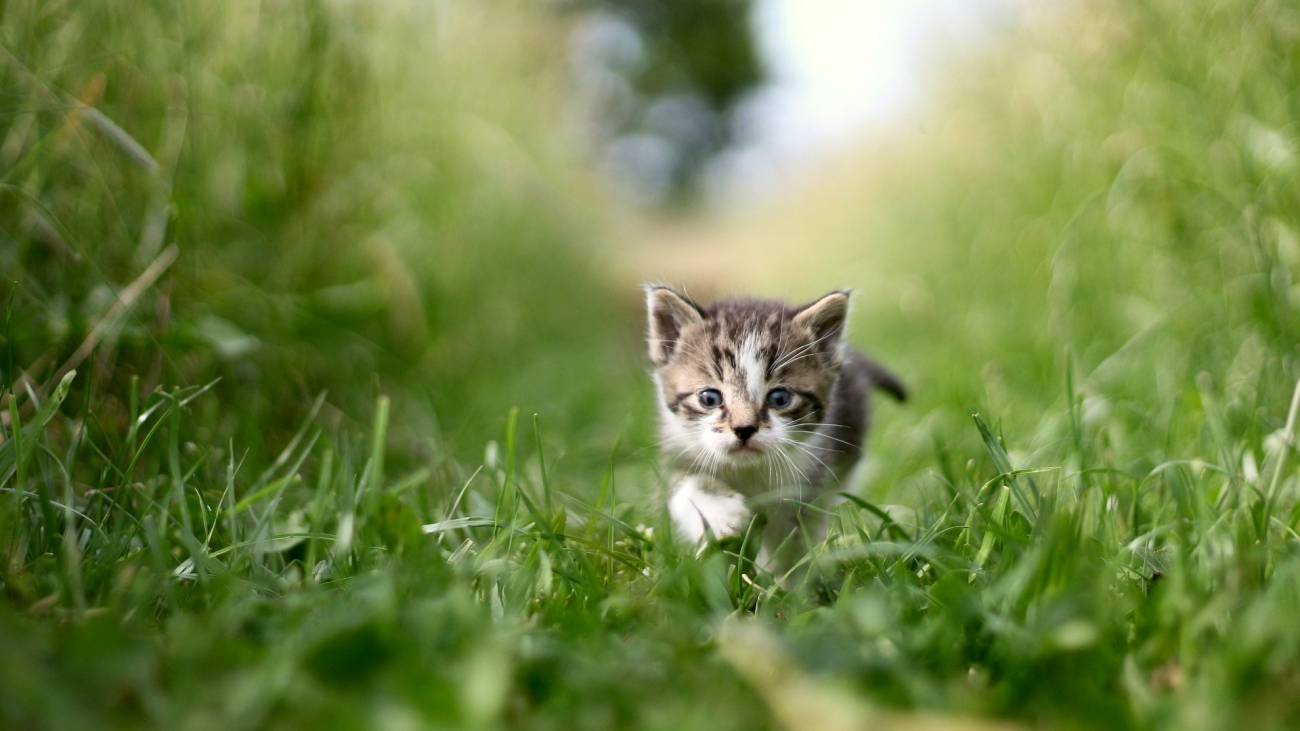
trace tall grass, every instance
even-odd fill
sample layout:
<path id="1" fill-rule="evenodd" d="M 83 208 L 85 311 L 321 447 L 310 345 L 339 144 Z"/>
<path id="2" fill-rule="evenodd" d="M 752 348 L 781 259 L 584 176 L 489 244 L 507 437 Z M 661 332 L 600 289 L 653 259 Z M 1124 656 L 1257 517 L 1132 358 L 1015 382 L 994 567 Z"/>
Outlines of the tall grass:
<path id="1" fill-rule="evenodd" d="M 15 2 L 0 16 L 0 88 L 13 103 L 0 121 L 4 414 L 0 421 L 0 718 L 6 726 L 589 728 L 1295 727 L 1300 664 L 1296 354 L 1295 12 L 1279 3 L 1098 4 L 1027 26 L 941 98 L 925 143 L 872 159 L 869 182 L 855 175 L 806 229 L 820 252 L 814 266 L 789 266 L 779 286 L 859 283 L 858 335 L 909 375 L 918 403 L 881 413 L 874 469 L 831 514 L 832 532 L 790 591 L 754 566 L 746 539 L 695 552 L 675 544 L 657 506 L 634 299 L 611 293 L 599 255 L 599 198 L 552 135 L 564 122 L 560 25 L 521 6 L 196 5 Z"/>
<path id="2" fill-rule="evenodd" d="M 20 2 L 5 6 L 5 173 L 4 203 L 13 244 L 5 249 L 4 301 L 9 302 L 6 372 L 47 381 L 96 327 L 100 327 L 93 373 L 107 398 L 120 398 L 132 373 L 146 386 L 223 379 L 217 390 L 241 402 L 226 427 L 289 428 L 320 389 L 331 392 L 328 414 L 362 420 L 377 391 L 400 395 L 397 408 L 426 434 L 440 411 L 496 420 L 524 394 L 527 408 L 556 405 L 558 363 L 608 362 L 608 338 L 597 318 L 586 324 L 594 338 L 567 327 L 572 309 L 597 307 L 603 294 L 583 244 L 598 235 L 581 193 L 589 185 L 554 144 L 552 131 L 567 122 L 558 92 L 565 80 L 555 23 L 507 2 L 480 8 L 428 8 L 398 4 L 196 8 L 155 2 L 127 9 L 114 3 Z M 168 251 L 175 245 L 181 256 L 121 319 L 112 309 L 118 293 Z M 570 406 L 580 416 L 597 395 L 589 391 Z M 522 369 L 510 356 L 525 353 L 543 367 Z"/>

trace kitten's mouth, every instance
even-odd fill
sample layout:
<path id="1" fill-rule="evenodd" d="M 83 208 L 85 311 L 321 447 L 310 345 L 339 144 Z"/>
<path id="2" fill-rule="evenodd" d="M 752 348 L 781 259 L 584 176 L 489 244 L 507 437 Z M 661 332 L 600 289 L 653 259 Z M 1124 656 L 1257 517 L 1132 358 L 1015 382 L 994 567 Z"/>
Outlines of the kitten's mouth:
<path id="1" fill-rule="evenodd" d="M 741 444 L 730 447 L 728 451 L 731 456 L 753 456 L 761 454 L 762 450 L 755 446 L 747 444 Z"/>

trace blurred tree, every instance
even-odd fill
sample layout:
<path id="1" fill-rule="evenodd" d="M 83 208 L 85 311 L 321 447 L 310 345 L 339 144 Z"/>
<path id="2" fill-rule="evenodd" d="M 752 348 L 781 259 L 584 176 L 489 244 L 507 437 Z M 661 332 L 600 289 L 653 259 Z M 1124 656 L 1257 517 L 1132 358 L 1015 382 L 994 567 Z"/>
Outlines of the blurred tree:
<path id="1" fill-rule="evenodd" d="M 587 14 L 575 38 L 575 62 L 590 119 L 586 121 L 611 173 L 630 184 L 637 196 L 653 204 L 681 205 L 689 202 L 697 191 L 701 175 L 716 154 L 732 142 L 732 112 L 746 94 L 764 80 L 764 70 L 750 27 L 750 0 L 577 0 L 575 5 Z"/>

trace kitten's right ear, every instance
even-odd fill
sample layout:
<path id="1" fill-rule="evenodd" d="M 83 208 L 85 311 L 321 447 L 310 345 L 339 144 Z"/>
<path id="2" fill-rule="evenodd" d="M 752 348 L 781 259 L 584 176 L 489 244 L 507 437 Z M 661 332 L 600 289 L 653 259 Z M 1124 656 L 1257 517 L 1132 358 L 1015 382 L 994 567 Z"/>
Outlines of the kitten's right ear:
<path id="1" fill-rule="evenodd" d="M 656 366 L 661 366 L 667 363 L 676 347 L 682 332 L 689 325 L 702 322 L 705 316 L 703 311 L 695 302 L 671 289 L 660 285 L 645 285 L 648 321 L 648 348 L 651 361 Z"/>

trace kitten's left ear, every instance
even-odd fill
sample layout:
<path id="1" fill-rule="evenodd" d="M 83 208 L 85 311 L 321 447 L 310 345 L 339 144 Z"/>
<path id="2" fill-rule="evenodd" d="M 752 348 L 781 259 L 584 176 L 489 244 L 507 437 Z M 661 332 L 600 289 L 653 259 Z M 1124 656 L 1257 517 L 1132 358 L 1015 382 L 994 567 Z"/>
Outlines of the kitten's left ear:
<path id="1" fill-rule="evenodd" d="M 820 341 L 823 347 L 829 350 L 837 346 L 844 333 L 850 302 L 850 293 L 846 291 L 835 291 L 825 295 L 814 302 L 799 309 L 793 317 L 794 324 L 804 327 L 811 331 L 815 340 Z"/>
<path id="2" fill-rule="evenodd" d="M 655 366 L 661 366 L 668 362 L 684 329 L 689 325 L 703 321 L 705 316 L 700 306 L 685 296 L 667 287 L 656 285 L 645 285 L 647 302 L 648 328 L 648 347 L 651 360 Z"/>

